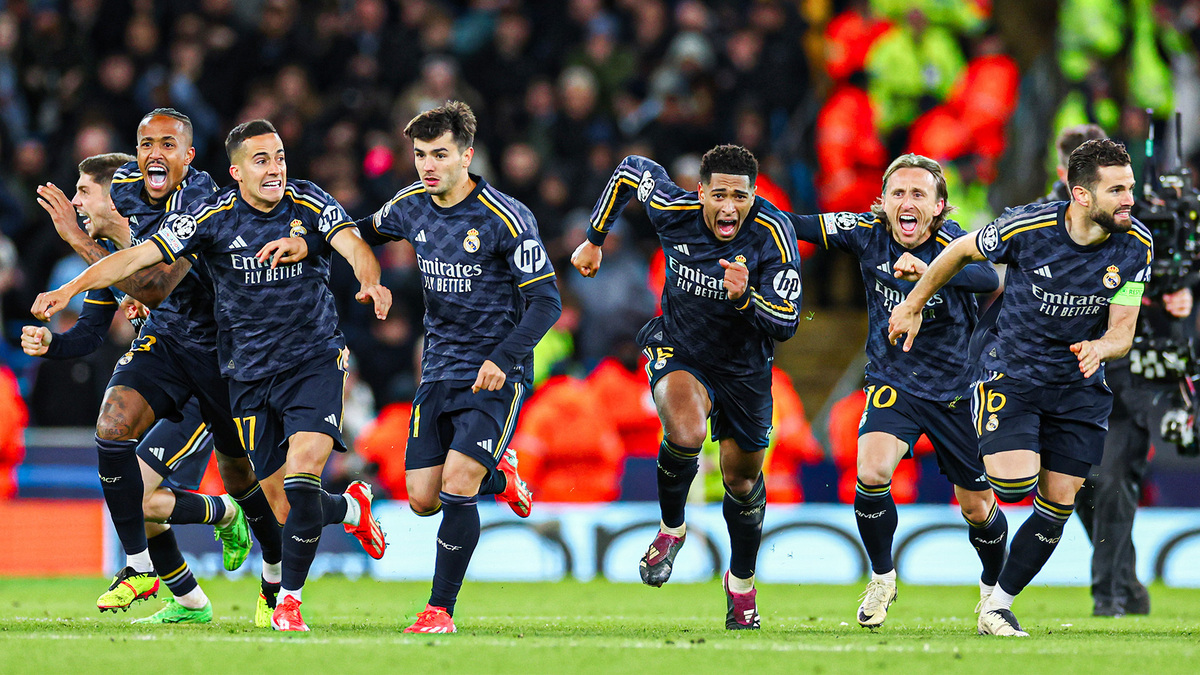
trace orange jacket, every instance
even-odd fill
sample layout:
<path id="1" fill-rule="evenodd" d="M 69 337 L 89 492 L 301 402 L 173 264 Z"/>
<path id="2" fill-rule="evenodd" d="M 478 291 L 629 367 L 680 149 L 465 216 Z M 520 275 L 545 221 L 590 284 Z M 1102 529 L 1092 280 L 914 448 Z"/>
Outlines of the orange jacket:
<path id="1" fill-rule="evenodd" d="M 28 413 L 27 408 L 20 394 L 15 376 L 7 366 L 0 365 L 0 499 L 6 499 L 16 496 L 15 467 L 22 462 L 25 454 L 24 431 L 28 423 Z"/>
<path id="2" fill-rule="evenodd" d="M 621 438 L 626 456 L 656 457 L 662 436 L 661 426 L 645 374 L 642 370 L 628 371 L 614 358 L 604 358 L 587 378 L 587 382 L 615 423 L 617 431 Z"/>

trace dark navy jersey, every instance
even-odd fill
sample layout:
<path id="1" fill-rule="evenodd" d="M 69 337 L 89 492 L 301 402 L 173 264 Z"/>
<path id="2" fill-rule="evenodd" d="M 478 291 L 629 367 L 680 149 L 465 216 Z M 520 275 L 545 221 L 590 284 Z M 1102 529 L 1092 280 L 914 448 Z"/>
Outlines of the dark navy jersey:
<path id="1" fill-rule="evenodd" d="M 522 294 L 549 283 L 551 290 L 556 276 L 539 234 L 535 218 L 525 205 L 491 186 L 479 176 L 469 174 L 477 185 L 464 200 L 448 208 L 437 206 L 419 181 L 401 190 L 376 213 L 359 224 L 365 240 L 374 245 L 403 238 L 414 246 L 422 279 L 425 307 L 424 328 L 426 333 L 421 376 L 423 382 L 446 380 L 475 380 L 481 365 L 501 346 L 519 324 L 527 306 Z M 531 349 L 519 355 L 509 373 L 523 378 L 532 376 L 533 358 Z"/>
<path id="2" fill-rule="evenodd" d="M 977 304 L 974 294 L 994 291 L 998 285 L 998 275 L 990 263 L 973 263 L 959 273 L 925 304 L 921 331 L 910 352 L 904 352 L 900 344 L 892 345 L 888 340 L 888 323 L 893 308 L 904 300 L 916 283 L 894 278 L 894 264 L 906 252 L 928 264 L 954 239 L 966 234 L 956 223 L 947 220 L 935 234 L 915 248 L 907 249 L 897 242 L 882 219 L 872 213 L 857 214 L 844 212 L 815 215 L 792 215 L 799 238 L 822 246 L 844 250 L 858 258 L 867 298 L 868 326 L 866 375 L 871 382 L 890 385 L 915 396 L 933 401 L 948 401 L 965 396 L 979 374 L 968 358 L 968 343 L 977 320 Z"/>
<path id="3" fill-rule="evenodd" d="M 328 242 L 337 232 L 354 225 L 336 200 L 308 181 L 288 180 L 284 198 L 269 212 L 261 212 L 245 202 L 235 184 L 191 205 L 185 213 L 165 224 L 150 240 L 162 251 L 165 261 L 172 262 L 182 255 L 198 254 L 213 277 L 216 299 L 216 320 L 221 332 L 219 348 L 222 375 L 241 381 L 255 381 L 293 367 L 307 358 L 344 346 L 332 294 L 327 286 L 332 248 L 295 263 L 278 265 L 274 270 L 254 256 L 269 241 L 319 231 Z"/>
<path id="4" fill-rule="evenodd" d="M 217 188 L 210 175 L 189 166 L 183 181 L 166 200 L 156 205 L 150 204 L 144 197 L 144 180 L 136 162 L 129 162 L 119 168 L 112 179 L 111 196 L 119 214 L 128 218 L 133 245 L 137 245 L 159 231 L 163 223 L 178 216 L 192 203 L 212 195 Z M 147 322 L 157 334 L 170 336 L 180 342 L 210 351 L 216 351 L 216 325 L 213 312 L 213 297 L 210 280 L 193 262 L 193 267 L 180 281 L 173 291 L 155 308 Z"/>
<path id="5" fill-rule="evenodd" d="M 126 295 L 115 287 L 89 290 L 85 295 L 83 310 L 75 324 L 65 333 L 56 335 L 49 346 L 45 357 L 53 359 L 65 359 L 83 356 L 91 353 L 100 347 L 111 326 L 113 316 Z M 119 249 L 114 243 L 107 239 L 101 239 L 96 242 L 111 253 Z M 145 323 L 146 319 L 136 318 L 130 321 L 136 330 L 140 330 Z"/>
<path id="6" fill-rule="evenodd" d="M 1153 254 L 1151 235 L 1144 225 L 1135 220 L 1129 233 L 1115 234 L 1098 244 L 1083 247 L 1072 240 L 1064 222 L 1069 202 L 1048 202 L 1009 209 L 977 233 L 979 250 L 991 261 L 1008 264 L 1001 309 L 995 321 L 982 336 L 982 367 L 1021 380 L 1052 386 L 1084 386 L 1104 378 L 1103 366 L 1090 378 L 1085 379 L 1079 369 L 1077 357 L 1069 349 L 1073 343 L 1101 338 L 1108 327 L 1108 308 L 1112 299 L 1127 282 L 1146 283 L 1150 277 L 1149 264 Z"/>
<path id="7" fill-rule="evenodd" d="M 684 190 L 673 183 L 660 165 L 644 157 L 628 156 L 619 164 L 594 208 L 587 236 L 592 243 L 600 245 L 628 201 L 635 196 L 644 204 L 665 253 L 666 279 L 662 297 L 664 339 L 688 356 L 719 373 L 736 376 L 762 372 L 770 367 L 774 352 L 774 342 L 789 339 L 798 327 L 801 293 L 800 272 L 795 230 L 787 215 L 765 199 L 757 198 L 733 240 L 719 241 L 705 223 L 697 193 Z M 746 293 L 738 300 L 730 300 L 723 286 L 724 270 L 718 262 L 722 260 L 745 263 L 750 275 Z"/>

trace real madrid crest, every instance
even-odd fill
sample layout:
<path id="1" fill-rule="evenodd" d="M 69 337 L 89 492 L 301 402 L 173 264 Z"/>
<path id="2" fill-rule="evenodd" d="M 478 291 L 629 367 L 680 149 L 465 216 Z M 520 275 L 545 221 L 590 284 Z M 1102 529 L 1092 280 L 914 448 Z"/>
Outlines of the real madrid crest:
<path id="1" fill-rule="evenodd" d="M 666 359 L 661 357 L 655 362 L 654 366 L 655 370 L 661 370 L 666 364 Z"/>
<path id="2" fill-rule="evenodd" d="M 1117 288 L 1121 281 L 1118 267 L 1114 265 L 1109 265 L 1103 278 L 1103 283 L 1106 288 L 1111 289 Z"/>
<path id="3" fill-rule="evenodd" d="M 735 263 L 745 265 L 747 260 L 745 256 L 739 253 L 734 259 Z"/>
<path id="4" fill-rule="evenodd" d="M 999 423 L 998 418 L 996 414 L 991 414 L 988 419 L 985 426 L 986 430 L 990 432 L 995 431 L 997 428 Z"/>
<path id="5" fill-rule="evenodd" d="M 295 219 L 291 221 L 289 228 L 289 237 L 300 237 L 306 234 L 307 230 L 299 219 Z"/>
<path id="6" fill-rule="evenodd" d="M 127 364 L 132 360 L 133 356 L 133 352 L 126 352 L 118 361 L 118 365 L 123 366 Z"/>
<path id="7" fill-rule="evenodd" d="M 466 252 L 470 253 L 474 253 L 478 251 L 480 247 L 479 233 L 476 229 L 472 228 L 468 232 L 466 237 L 463 242 L 463 247 Z"/>

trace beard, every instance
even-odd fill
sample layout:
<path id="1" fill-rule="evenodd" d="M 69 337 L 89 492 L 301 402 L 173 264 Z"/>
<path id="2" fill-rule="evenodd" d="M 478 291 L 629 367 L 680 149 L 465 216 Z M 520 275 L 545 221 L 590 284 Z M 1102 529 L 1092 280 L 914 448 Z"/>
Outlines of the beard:
<path id="1" fill-rule="evenodd" d="M 1132 227 L 1132 218 L 1127 225 L 1118 224 L 1115 218 L 1115 214 L 1095 208 L 1089 210 L 1088 217 L 1109 234 L 1127 233 Z"/>

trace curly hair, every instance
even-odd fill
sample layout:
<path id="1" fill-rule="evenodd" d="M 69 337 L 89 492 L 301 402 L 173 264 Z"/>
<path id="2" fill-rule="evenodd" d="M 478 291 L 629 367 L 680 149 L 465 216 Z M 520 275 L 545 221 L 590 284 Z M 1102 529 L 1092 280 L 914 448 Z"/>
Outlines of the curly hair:
<path id="1" fill-rule="evenodd" d="M 744 147 L 730 144 L 716 146 L 704 154 L 700 163 L 699 175 L 701 182 L 707 185 L 711 183 L 712 174 L 742 175 L 747 176 L 751 185 L 755 184 L 758 171 L 758 162 L 752 153 Z"/>

